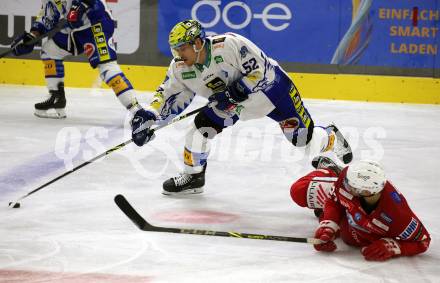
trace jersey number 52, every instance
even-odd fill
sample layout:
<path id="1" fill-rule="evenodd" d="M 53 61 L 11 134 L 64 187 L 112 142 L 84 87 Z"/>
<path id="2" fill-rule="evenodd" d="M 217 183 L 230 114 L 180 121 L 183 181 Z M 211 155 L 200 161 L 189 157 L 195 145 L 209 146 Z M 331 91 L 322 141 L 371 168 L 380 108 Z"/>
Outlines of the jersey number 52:
<path id="1" fill-rule="evenodd" d="M 248 74 L 254 70 L 258 69 L 259 67 L 255 58 L 251 58 L 246 62 L 242 64 L 242 66 L 247 74 Z"/>

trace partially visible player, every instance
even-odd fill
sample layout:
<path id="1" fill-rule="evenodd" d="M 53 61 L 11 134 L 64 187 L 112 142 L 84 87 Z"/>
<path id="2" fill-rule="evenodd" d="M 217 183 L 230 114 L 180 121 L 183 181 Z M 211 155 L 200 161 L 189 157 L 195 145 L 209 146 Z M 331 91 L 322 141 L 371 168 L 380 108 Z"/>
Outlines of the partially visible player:
<path id="1" fill-rule="evenodd" d="M 334 239 L 339 236 L 347 245 L 361 247 L 361 252 L 366 260 L 379 261 L 384 261 L 394 257 L 415 255 L 426 251 L 430 243 L 430 236 L 420 220 L 412 211 L 403 195 L 386 179 L 383 169 L 377 162 L 364 160 L 341 169 L 330 159 L 323 157 L 314 160 L 317 170 L 310 173 L 293 184 L 291 188 L 292 199 L 301 206 L 306 206 L 313 209 L 323 208 L 323 212 L 320 216 L 320 223 L 315 233 L 315 237 L 324 241 L 325 243 L 314 246 L 316 250 L 331 252 L 337 249 Z"/>
<path id="2" fill-rule="evenodd" d="M 307 147 L 313 152 L 333 151 L 345 164 L 352 160 L 351 148 L 335 125 L 324 127 L 317 126 L 305 106 L 297 89 L 293 82 L 277 62 L 268 56 L 252 42 L 241 35 L 229 33 L 207 37 L 200 23 L 194 20 L 186 20 L 175 25 L 169 36 L 169 42 L 174 58 L 171 62 L 164 82 L 158 89 L 151 107 L 147 109 L 153 120 L 179 114 L 190 104 L 196 94 L 211 100 L 209 106 L 197 114 L 185 139 L 184 156 L 184 173 L 163 182 L 163 193 L 167 195 L 202 193 L 205 180 L 205 174 L 210 148 L 210 142 L 227 127 L 232 126 L 239 120 L 243 121 L 267 116 L 279 125 L 282 132 L 291 144 L 298 147 Z M 141 146 L 150 140 L 152 135 L 148 128 L 134 123 L 134 128 L 145 128 L 132 138 L 136 144 Z"/>
<path id="3" fill-rule="evenodd" d="M 50 39 L 43 43 L 41 53 L 49 95 L 45 101 L 35 104 L 35 115 L 44 118 L 66 118 L 65 110 L 66 102 L 64 88 L 64 58 L 69 55 L 77 55 L 85 53 L 92 68 L 98 68 L 102 80 L 112 88 L 121 103 L 135 115 L 139 110 L 138 116 L 145 115 L 145 111 L 140 107 L 135 97 L 135 92 L 130 82 L 121 70 L 116 61 L 117 57 L 113 40 L 115 24 L 105 0 L 42 0 L 41 10 L 30 31 L 24 33 L 13 41 L 12 46 L 14 55 L 18 56 L 32 52 L 35 46 L 23 44 L 34 38 L 51 30 L 63 19 L 67 19 L 68 23 L 64 28 Z"/>

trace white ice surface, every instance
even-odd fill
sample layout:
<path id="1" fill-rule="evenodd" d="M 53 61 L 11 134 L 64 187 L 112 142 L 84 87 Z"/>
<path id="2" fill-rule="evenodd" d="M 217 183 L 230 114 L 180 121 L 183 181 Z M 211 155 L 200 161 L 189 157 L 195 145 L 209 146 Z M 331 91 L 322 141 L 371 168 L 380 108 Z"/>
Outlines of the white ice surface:
<path id="1" fill-rule="evenodd" d="M 72 158 L 75 166 L 130 138 L 128 119 L 123 108 L 110 91 L 67 88 L 68 107 L 66 120 L 41 119 L 33 116 L 33 104 L 41 99 L 46 91 L 43 87 L 0 86 L 0 282 L 439 282 L 440 194 L 439 184 L 440 152 L 440 108 L 435 106 L 304 100 L 317 125 L 326 125 L 333 120 L 350 139 L 356 159 L 369 157 L 381 160 L 389 177 L 406 197 L 411 206 L 430 232 L 432 239 L 430 248 L 425 254 L 410 258 L 400 258 L 381 263 L 365 261 L 357 249 L 348 247 L 338 239 L 338 250 L 331 254 L 318 253 L 308 244 L 189 235 L 141 232 L 114 205 L 113 197 L 121 192 L 145 218 L 155 225 L 304 237 L 312 237 L 317 221 L 311 210 L 298 207 L 290 199 L 289 191 L 291 183 L 312 169 L 304 152 L 288 144 L 276 124 L 267 118 L 239 123 L 221 134 L 214 142 L 206 177 L 205 194 L 188 197 L 168 197 L 161 194 L 162 182 L 182 169 L 182 155 L 185 132 L 192 118 L 159 131 L 155 140 L 149 145 L 139 148 L 132 144 L 82 168 L 24 199 L 19 210 L 7 208 L 9 203 L 65 172 Z M 149 93 L 139 93 L 140 101 L 148 101 Z M 202 105 L 204 101 L 196 100 L 192 108 Z M 65 163 L 62 156 L 70 156 Z"/>

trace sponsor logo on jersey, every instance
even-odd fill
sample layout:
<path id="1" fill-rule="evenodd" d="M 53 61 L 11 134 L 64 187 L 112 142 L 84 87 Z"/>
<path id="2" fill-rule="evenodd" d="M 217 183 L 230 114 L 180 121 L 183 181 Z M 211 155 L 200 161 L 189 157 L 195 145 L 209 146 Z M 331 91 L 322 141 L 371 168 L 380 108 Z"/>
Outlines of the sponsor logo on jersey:
<path id="1" fill-rule="evenodd" d="M 312 180 L 309 184 L 309 186 L 307 192 L 307 206 L 310 208 L 322 208 L 322 205 L 318 202 L 318 198 L 319 182 L 313 181 Z"/>
<path id="2" fill-rule="evenodd" d="M 182 75 L 182 79 L 184 80 L 196 78 L 196 74 L 195 71 L 192 71 L 188 72 L 183 72 Z"/>
<path id="3" fill-rule="evenodd" d="M 121 94 L 130 89 L 132 89 L 132 87 L 128 80 L 126 79 L 125 75 L 121 73 L 111 78 L 107 83 L 108 86 L 111 87 L 117 96 L 121 95 Z"/>
<path id="4" fill-rule="evenodd" d="M 392 200 L 393 198 L 394 202 L 399 203 L 401 203 L 401 199 L 398 193 L 399 192 L 394 191 L 392 193 L 391 191 L 391 195 L 390 193 Z"/>
<path id="5" fill-rule="evenodd" d="M 99 59 L 100 62 L 107 61 L 111 59 L 109 54 L 108 47 L 105 35 L 103 31 L 102 25 L 103 24 L 99 23 L 94 25 L 91 28 L 94 38 L 95 43 L 98 51 Z"/>
<path id="6" fill-rule="evenodd" d="M 400 238 L 404 240 L 407 239 L 409 239 L 416 230 L 419 224 L 417 220 L 416 219 L 412 217 L 410 222 L 403 232 L 399 235 Z"/>
<path id="7" fill-rule="evenodd" d="M 211 73 L 211 74 L 208 75 L 203 78 L 203 81 L 205 81 L 209 79 L 215 75 Z"/>
<path id="8" fill-rule="evenodd" d="M 339 188 L 339 193 L 346 198 L 350 200 L 353 198 L 353 195 L 346 191 L 342 188 Z"/>
<path id="9" fill-rule="evenodd" d="M 219 56 L 215 56 L 214 59 L 217 64 L 224 62 L 223 58 L 221 57 L 223 56 L 217 55 Z"/>
<path id="10" fill-rule="evenodd" d="M 391 223 L 393 222 L 391 221 L 393 221 L 391 217 L 389 217 L 386 213 L 382 212 L 380 213 L 380 217 L 386 221 L 386 222 Z"/>
<path id="11" fill-rule="evenodd" d="M 95 51 L 95 47 L 94 44 L 89 43 L 85 43 L 87 44 L 84 44 L 84 52 L 88 58 L 91 58 Z"/>
<path id="12" fill-rule="evenodd" d="M 357 222 L 361 220 L 362 216 L 361 213 L 357 212 L 356 214 L 355 212 L 354 218 Z"/>
<path id="13" fill-rule="evenodd" d="M 374 224 L 384 230 L 387 231 L 389 230 L 389 226 L 386 225 L 377 219 L 375 218 L 374 217 L 372 221 L 373 223 Z"/>
<path id="14" fill-rule="evenodd" d="M 216 77 L 209 82 L 205 84 L 207 88 L 211 89 L 213 93 L 218 93 L 216 92 L 224 91 L 226 88 L 227 87 L 225 82 L 220 78 L 218 77 Z"/>
<path id="15" fill-rule="evenodd" d="M 241 111 L 245 108 L 241 105 L 237 105 L 234 110 L 234 112 L 238 115 L 240 115 Z"/>
<path id="16" fill-rule="evenodd" d="M 216 38 L 212 40 L 212 44 L 215 45 L 213 44 L 221 43 L 225 41 L 226 37 L 218 37 L 220 38 Z"/>
<path id="17" fill-rule="evenodd" d="M 239 52 L 240 52 L 241 57 L 242 59 L 246 57 L 246 56 L 249 52 L 249 51 L 246 46 L 242 46 Z"/>
<path id="18" fill-rule="evenodd" d="M 224 44 L 218 44 L 214 46 L 213 45 L 213 50 L 215 50 L 219 48 L 223 48 L 224 46 Z"/>
<path id="19" fill-rule="evenodd" d="M 57 75 L 57 71 L 56 64 L 55 60 L 43 60 L 45 75 L 45 77 L 56 77 Z"/>

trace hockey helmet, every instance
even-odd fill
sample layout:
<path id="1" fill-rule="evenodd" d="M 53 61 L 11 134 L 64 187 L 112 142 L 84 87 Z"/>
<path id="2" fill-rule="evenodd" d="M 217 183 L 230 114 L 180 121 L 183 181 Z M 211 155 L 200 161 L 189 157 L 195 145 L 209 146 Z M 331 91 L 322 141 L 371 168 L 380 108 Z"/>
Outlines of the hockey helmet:
<path id="1" fill-rule="evenodd" d="M 376 194 L 382 191 L 384 187 L 387 180 L 386 179 L 384 171 L 381 165 L 374 161 L 368 160 L 362 160 L 357 163 L 353 164 L 348 167 L 344 181 L 344 186 L 354 194 L 360 196 L 368 196 Z"/>
<path id="2" fill-rule="evenodd" d="M 201 38 L 204 42 L 205 36 L 205 32 L 203 27 L 198 21 L 194 20 L 186 20 L 176 24 L 172 29 L 169 35 L 169 44 L 174 57 L 177 57 L 175 53 L 176 53 L 174 49 L 179 47 L 187 43 L 194 45 L 196 38 Z"/>

